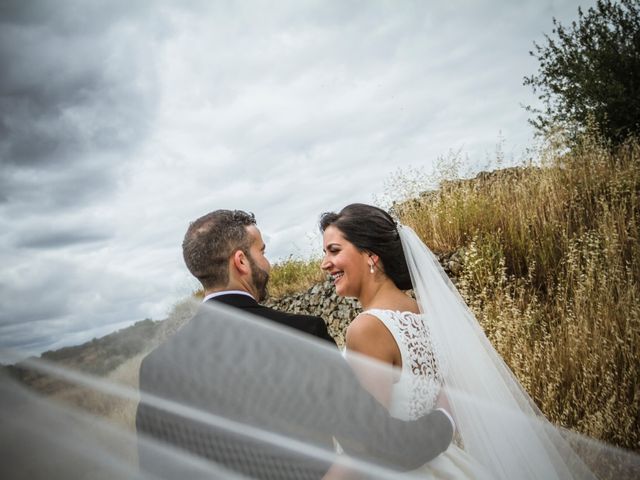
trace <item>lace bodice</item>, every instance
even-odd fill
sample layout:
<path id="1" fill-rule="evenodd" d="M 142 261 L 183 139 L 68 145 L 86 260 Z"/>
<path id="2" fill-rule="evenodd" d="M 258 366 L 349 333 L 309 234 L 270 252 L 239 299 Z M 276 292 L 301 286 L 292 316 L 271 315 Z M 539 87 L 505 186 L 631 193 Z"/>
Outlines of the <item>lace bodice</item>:
<path id="1" fill-rule="evenodd" d="M 424 415 L 434 408 L 438 394 L 443 384 L 444 367 L 438 354 L 437 349 L 424 315 L 390 310 L 372 309 L 364 312 L 380 319 L 393 336 L 401 352 L 402 370 L 399 380 L 393 386 L 390 412 L 393 416 L 407 420 L 418 418 Z"/>

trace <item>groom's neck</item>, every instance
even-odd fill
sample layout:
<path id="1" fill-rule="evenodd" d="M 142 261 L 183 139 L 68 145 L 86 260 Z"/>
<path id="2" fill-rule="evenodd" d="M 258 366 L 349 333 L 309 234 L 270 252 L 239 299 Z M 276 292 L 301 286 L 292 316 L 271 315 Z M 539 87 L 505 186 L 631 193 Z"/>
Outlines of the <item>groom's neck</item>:
<path id="1" fill-rule="evenodd" d="M 213 287 L 204 290 L 204 298 L 210 295 L 233 291 L 238 292 L 243 292 L 248 294 L 253 297 L 254 293 L 249 285 L 247 285 L 243 282 L 231 280 L 225 285 Z"/>

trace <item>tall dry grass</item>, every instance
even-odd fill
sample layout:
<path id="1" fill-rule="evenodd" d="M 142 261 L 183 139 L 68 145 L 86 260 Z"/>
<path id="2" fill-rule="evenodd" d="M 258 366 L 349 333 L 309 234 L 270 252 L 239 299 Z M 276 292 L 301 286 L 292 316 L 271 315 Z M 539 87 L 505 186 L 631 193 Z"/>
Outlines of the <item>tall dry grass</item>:
<path id="1" fill-rule="evenodd" d="M 471 181 L 444 182 L 439 190 L 403 204 L 397 209 L 401 222 L 413 227 L 429 247 L 438 252 L 462 251 L 464 265 L 458 287 L 485 330 L 492 343 L 548 418 L 555 423 L 623 447 L 640 451 L 640 143 L 632 141 L 613 152 L 593 139 L 586 139 L 570 153 L 554 155 L 540 166 L 510 169 L 485 175 Z"/>
<path id="2" fill-rule="evenodd" d="M 309 259 L 297 258 L 290 256 L 288 259 L 274 264 L 270 273 L 269 286 L 269 295 L 274 298 L 278 298 L 293 293 L 301 292 L 306 290 L 315 284 L 326 280 L 326 274 L 320 269 L 321 259 L 313 257 Z"/>

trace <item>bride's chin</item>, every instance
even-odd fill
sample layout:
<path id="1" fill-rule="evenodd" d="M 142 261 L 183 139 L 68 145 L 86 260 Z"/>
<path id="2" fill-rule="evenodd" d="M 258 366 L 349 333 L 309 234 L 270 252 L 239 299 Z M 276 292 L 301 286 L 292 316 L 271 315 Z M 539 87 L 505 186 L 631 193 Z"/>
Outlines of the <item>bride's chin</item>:
<path id="1" fill-rule="evenodd" d="M 348 297 L 349 295 L 348 291 L 347 291 L 343 288 L 336 288 L 336 294 L 340 297 Z"/>

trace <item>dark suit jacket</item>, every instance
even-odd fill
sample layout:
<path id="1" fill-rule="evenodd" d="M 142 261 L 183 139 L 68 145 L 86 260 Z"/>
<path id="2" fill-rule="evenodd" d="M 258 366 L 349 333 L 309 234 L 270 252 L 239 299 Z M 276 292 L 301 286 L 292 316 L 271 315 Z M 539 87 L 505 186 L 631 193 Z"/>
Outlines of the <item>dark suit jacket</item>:
<path id="1" fill-rule="evenodd" d="M 311 335 L 318 338 L 326 341 L 335 346 L 336 346 L 335 340 L 328 333 L 326 324 L 322 318 L 314 316 L 298 314 L 292 314 L 272 309 L 261 305 L 252 298 L 246 295 L 238 294 L 228 294 L 213 298 L 208 302 L 217 302 L 221 304 L 240 309 L 248 313 L 264 318 L 268 319 L 276 323 Z"/>
<path id="2" fill-rule="evenodd" d="M 333 435 L 349 455 L 400 470 L 411 470 L 434 458 L 448 447 L 453 434 L 450 422 L 442 412 L 434 412 L 413 422 L 406 422 L 390 417 L 386 409 L 361 387 L 350 368 L 339 354 L 298 339 L 283 341 L 281 332 L 264 323 L 263 318 L 335 344 L 320 317 L 288 314 L 262 306 L 248 296 L 229 294 L 208 301 L 228 308 L 211 312 L 205 306 L 177 333 L 143 360 L 140 372 L 140 390 L 189 405 L 213 414 L 331 451 Z M 251 434 L 244 435 L 241 427 L 234 431 L 168 413 L 141 402 L 138 408 L 136 422 L 138 432 L 209 459 L 230 469 L 255 478 L 320 479 L 332 462 L 256 440 Z M 155 473 L 153 456 L 139 446 L 140 464 L 143 470 Z M 259 320 L 253 323 L 232 316 L 233 308 L 258 316 Z M 317 375 L 320 364 L 327 375 Z M 252 329 L 252 335 L 241 335 L 248 328 Z"/>

